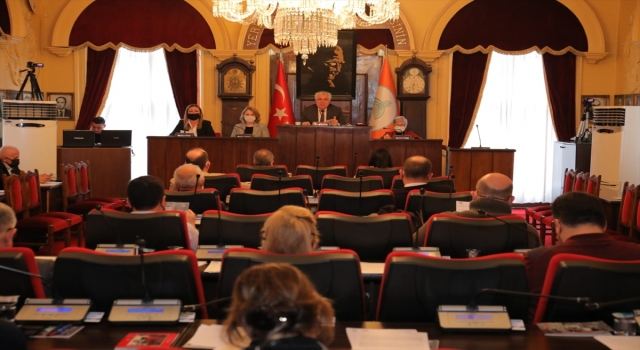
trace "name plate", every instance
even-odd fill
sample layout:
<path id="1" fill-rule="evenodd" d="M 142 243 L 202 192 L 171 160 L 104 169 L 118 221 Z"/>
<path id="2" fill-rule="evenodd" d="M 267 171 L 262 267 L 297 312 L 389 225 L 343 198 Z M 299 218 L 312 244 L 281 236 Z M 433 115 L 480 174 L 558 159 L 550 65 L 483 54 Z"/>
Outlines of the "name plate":
<path id="1" fill-rule="evenodd" d="M 396 135 L 395 134 L 394 139 L 399 140 L 409 140 L 414 139 L 409 135 Z"/>
<path id="2" fill-rule="evenodd" d="M 251 138 L 254 136 L 251 134 L 239 134 L 235 136 L 238 138 Z"/>
<path id="3" fill-rule="evenodd" d="M 329 126 L 329 123 L 327 122 L 314 122 L 314 124 L 312 125 L 319 126 Z"/>
<path id="4" fill-rule="evenodd" d="M 182 137 L 195 137 L 195 135 L 191 133 L 177 133 L 173 136 Z"/>
<path id="5" fill-rule="evenodd" d="M 478 306 L 477 310 L 470 310 L 467 306 L 459 305 L 443 305 L 438 307 L 438 316 L 440 327 L 444 330 L 448 330 L 452 331 L 463 330 L 467 331 L 471 330 L 486 331 L 507 331 L 511 329 L 511 322 L 506 307 L 502 306 Z"/>
<path id="6" fill-rule="evenodd" d="M 100 252 L 119 255 L 123 255 L 130 256 L 137 255 L 138 246 L 134 244 L 126 244 L 119 246 L 115 244 L 98 244 L 95 250 Z"/>
<path id="7" fill-rule="evenodd" d="M 91 306 L 91 301 L 88 299 L 65 299 L 61 300 L 47 299 L 38 299 L 28 298 L 14 319 L 18 322 L 82 322 L 87 314 Z"/>
<path id="8" fill-rule="evenodd" d="M 147 302 L 137 299 L 122 299 L 115 300 L 111 309 L 108 320 L 114 323 L 177 323 L 179 319 L 182 306 L 181 300 L 176 299 L 158 299 Z"/>
<path id="9" fill-rule="evenodd" d="M 234 248 L 242 248 L 242 245 L 228 245 L 219 247 L 216 245 L 199 245 L 196 252 L 196 256 L 198 260 L 221 260 L 224 253 L 227 249 Z"/>

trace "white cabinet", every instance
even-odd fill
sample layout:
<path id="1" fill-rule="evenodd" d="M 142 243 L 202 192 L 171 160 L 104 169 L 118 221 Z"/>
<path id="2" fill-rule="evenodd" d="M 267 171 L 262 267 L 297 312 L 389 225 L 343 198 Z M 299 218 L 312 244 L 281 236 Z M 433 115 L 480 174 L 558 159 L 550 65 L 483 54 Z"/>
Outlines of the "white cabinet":
<path id="1" fill-rule="evenodd" d="M 564 183 L 563 178 L 565 169 L 575 169 L 576 163 L 576 144 L 572 142 L 563 142 L 558 141 L 554 142 L 553 157 L 552 184 L 552 201 L 563 193 L 563 185 Z"/>

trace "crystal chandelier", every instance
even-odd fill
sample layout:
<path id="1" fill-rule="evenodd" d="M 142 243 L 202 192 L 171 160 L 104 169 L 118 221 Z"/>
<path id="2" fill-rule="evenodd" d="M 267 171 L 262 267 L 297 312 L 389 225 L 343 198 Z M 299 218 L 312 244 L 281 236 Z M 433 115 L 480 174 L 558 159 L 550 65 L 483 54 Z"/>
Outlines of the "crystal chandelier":
<path id="1" fill-rule="evenodd" d="M 337 45 L 338 35 L 338 30 L 378 24 L 391 20 L 396 20 L 399 16 L 399 4 L 394 0 L 213 0 L 213 15 L 227 20 L 244 24 L 254 24 L 274 30 L 275 42 L 283 46 L 292 46 L 295 55 L 302 54 L 303 61 L 307 59 L 309 54 L 314 54 L 319 46 L 331 47 Z"/>

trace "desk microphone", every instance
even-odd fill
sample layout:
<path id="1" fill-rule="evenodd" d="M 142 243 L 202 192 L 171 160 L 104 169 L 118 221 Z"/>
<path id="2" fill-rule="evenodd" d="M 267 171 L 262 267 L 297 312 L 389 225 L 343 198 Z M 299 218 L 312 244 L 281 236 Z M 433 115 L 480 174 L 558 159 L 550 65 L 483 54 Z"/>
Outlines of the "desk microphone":
<path id="1" fill-rule="evenodd" d="M 103 218 L 107 224 L 110 229 L 116 234 L 116 248 L 122 248 L 124 247 L 119 230 L 117 230 L 103 210 L 103 206 L 101 205 L 96 205 L 96 210 L 100 212 Z"/>
<path id="2" fill-rule="evenodd" d="M 488 217 L 494 219 L 503 223 L 510 227 L 514 228 L 522 232 L 526 232 L 527 234 L 527 240 L 528 238 L 529 231 L 512 223 L 506 221 L 492 214 L 490 214 L 483 210 L 476 210 L 477 213 L 486 217 Z"/>
<path id="3" fill-rule="evenodd" d="M 590 311 L 600 310 L 602 308 L 630 303 L 632 303 L 640 301 L 640 297 L 636 297 L 632 298 L 622 299 L 621 300 L 606 302 L 599 303 L 597 302 L 587 302 L 585 305 L 586 309 Z"/>
<path id="4" fill-rule="evenodd" d="M 453 191 L 454 193 L 455 191 L 455 187 L 453 184 L 453 180 L 455 179 L 455 175 L 449 173 L 448 180 L 450 186 L 449 193 L 449 199 L 451 199 Z"/>
<path id="5" fill-rule="evenodd" d="M 187 312 L 196 311 L 196 309 L 205 306 L 212 305 L 214 304 L 232 299 L 232 297 L 225 297 L 223 298 L 215 299 L 207 302 L 196 304 L 183 305 L 182 307 L 182 311 Z"/>
<path id="6" fill-rule="evenodd" d="M 478 133 L 479 143 L 479 147 L 470 147 L 473 149 L 487 149 L 490 147 L 483 147 L 481 143 L 481 139 L 479 127 L 476 123 L 476 128 Z"/>
<path id="7" fill-rule="evenodd" d="M 40 278 L 42 281 L 47 280 L 41 275 L 28 272 L 2 265 L 0 265 L 0 269 L 5 270 L 16 273 L 32 277 Z"/>
<path id="8" fill-rule="evenodd" d="M 144 249 L 146 245 L 146 241 L 138 236 L 136 239 L 135 243 L 138 247 L 140 257 L 141 275 L 141 282 L 144 290 L 144 294 L 143 303 L 150 303 L 152 300 L 149 293 L 146 280 L 144 261 Z"/>
<path id="9" fill-rule="evenodd" d="M 549 295 L 545 294 L 522 292 L 490 288 L 484 288 L 479 291 L 475 293 L 470 302 L 467 306 L 467 310 L 472 311 L 478 311 L 478 306 L 476 302 L 477 297 L 482 294 L 489 293 L 520 296 L 527 296 L 545 298 L 566 301 L 573 302 L 586 305 L 590 304 L 590 299 L 587 297 L 569 297 Z"/>
<path id="10" fill-rule="evenodd" d="M 221 212 L 221 208 L 219 206 L 217 211 L 218 217 L 217 227 L 218 235 L 218 242 L 217 247 L 220 248 L 224 248 L 224 245 L 222 235 L 223 235 L 222 228 Z M 217 191 L 214 194 L 215 198 L 218 198 L 219 194 Z M 219 199 L 218 202 L 219 204 Z"/>
<path id="11" fill-rule="evenodd" d="M 316 155 L 315 160 L 315 166 L 316 166 L 314 178 L 314 187 L 315 187 L 319 188 L 320 186 L 318 184 L 318 178 L 319 164 L 320 156 Z M 314 191 L 314 197 L 317 197 L 317 191 L 318 190 Z"/>
<path id="12" fill-rule="evenodd" d="M 197 174 L 196 175 L 196 179 L 195 184 L 194 191 L 193 195 L 195 196 L 197 193 L 198 188 L 199 180 L 201 176 L 199 173 Z"/>

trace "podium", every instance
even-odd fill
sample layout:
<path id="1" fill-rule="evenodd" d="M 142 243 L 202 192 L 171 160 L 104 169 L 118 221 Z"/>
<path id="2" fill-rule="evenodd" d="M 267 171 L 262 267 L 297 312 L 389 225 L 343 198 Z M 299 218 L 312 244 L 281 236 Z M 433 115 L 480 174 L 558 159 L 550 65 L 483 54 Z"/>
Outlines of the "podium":
<path id="1" fill-rule="evenodd" d="M 128 183 L 131 179 L 131 148 L 127 147 L 119 148 L 96 147 L 88 148 L 73 148 L 57 147 L 57 164 L 71 164 L 81 161 L 90 161 L 91 184 L 92 196 L 96 197 L 101 196 L 123 198 L 127 198 L 126 188 Z"/>
<path id="2" fill-rule="evenodd" d="M 511 149 L 491 149 L 487 148 L 469 149 L 457 149 L 451 148 L 447 149 L 448 159 L 448 164 L 454 167 L 451 173 L 455 175 L 455 187 L 456 191 L 470 191 L 475 190 L 475 186 L 478 180 L 483 176 L 489 173 L 501 173 L 513 179 L 514 160 L 515 150 Z"/>

